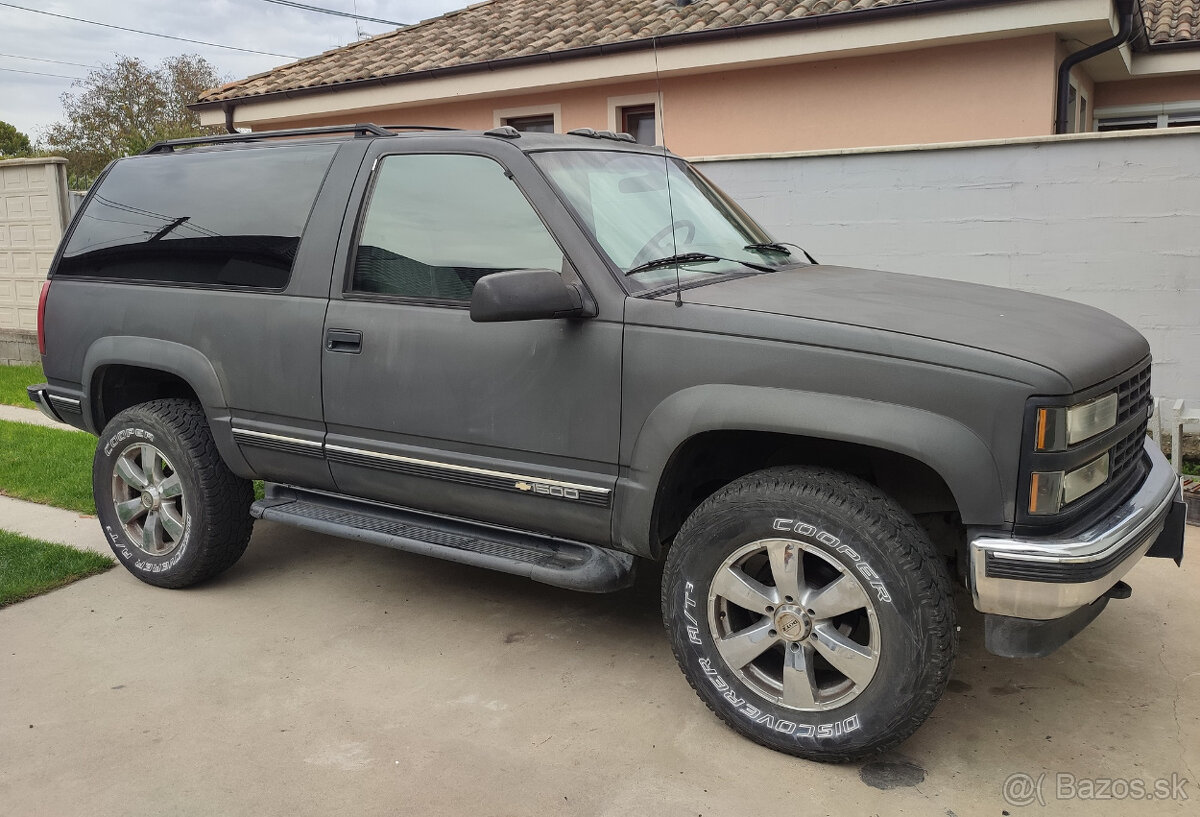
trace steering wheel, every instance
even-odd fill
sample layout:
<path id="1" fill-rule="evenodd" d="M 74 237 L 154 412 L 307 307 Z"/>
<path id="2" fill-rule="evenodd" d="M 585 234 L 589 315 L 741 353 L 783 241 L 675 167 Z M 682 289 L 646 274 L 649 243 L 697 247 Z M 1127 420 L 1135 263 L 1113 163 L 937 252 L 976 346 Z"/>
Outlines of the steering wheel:
<path id="1" fill-rule="evenodd" d="M 630 263 L 631 268 L 666 254 L 665 250 L 661 245 L 679 229 L 686 229 L 687 233 L 682 243 L 689 244 L 695 239 L 696 229 L 694 222 L 685 219 L 683 220 L 676 220 L 656 233 L 645 244 Z"/>

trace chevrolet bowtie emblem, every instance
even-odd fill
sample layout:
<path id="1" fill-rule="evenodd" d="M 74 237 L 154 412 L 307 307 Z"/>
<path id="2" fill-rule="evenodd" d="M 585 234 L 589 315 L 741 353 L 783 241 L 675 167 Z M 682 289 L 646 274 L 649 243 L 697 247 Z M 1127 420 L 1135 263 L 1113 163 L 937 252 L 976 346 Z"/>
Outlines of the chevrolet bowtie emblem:
<path id="1" fill-rule="evenodd" d="M 524 491 L 528 491 L 532 490 L 533 486 L 526 482 L 517 482 L 514 487 L 519 490 Z"/>

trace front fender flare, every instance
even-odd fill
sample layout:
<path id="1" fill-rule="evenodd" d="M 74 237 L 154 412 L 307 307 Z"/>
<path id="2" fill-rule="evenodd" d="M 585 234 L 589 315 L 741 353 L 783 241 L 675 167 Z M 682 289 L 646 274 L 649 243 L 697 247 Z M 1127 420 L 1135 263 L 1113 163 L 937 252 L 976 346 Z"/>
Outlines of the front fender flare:
<path id="1" fill-rule="evenodd" d="M 691 437 L 705 432 L 730 430 L 774 432 L 858 444 L 903 454 L 928 466 L 940 476 L 953 494 L 964 522 L 977 525 L 1000 525 L 1008 503 L 998 467 L 987 444 L 971 429 L 956 420 L 919 408 L 839 395 L 770 388 L 729 385 L 704 385 L 678 391 L 659 404 L 648 416 L 636 438 L 629 460 L 617 482 L 613 528 L 614 542 L 620 547 L 649 557 L 657 547 L 649 538 L 659 483 L 674 452 Z"/>

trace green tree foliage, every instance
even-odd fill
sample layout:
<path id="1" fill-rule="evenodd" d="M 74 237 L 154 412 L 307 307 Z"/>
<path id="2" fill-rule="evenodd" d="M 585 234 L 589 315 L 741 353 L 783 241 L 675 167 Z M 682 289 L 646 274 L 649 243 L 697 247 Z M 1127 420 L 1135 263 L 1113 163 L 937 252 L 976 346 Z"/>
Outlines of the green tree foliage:
<path id="1" fill-rule="evenodd" d="M 27 135 L 17 130 L 15 126 L 0 120 L 0 158 L 11 158 L 29 155 L 32 151 L 31 141 Z"/>
<path id="2" fill-rule="evenodd" d="M 157 66 L 152 66 L 135 57 L 117 55 L 115 63 L 102 65 L 61 96 L 65 119 L 51 126 L 45 133 L 45 148 L 68 159 L 68 181 L 72 189 L 83 189 L 90 186 L 98 175 L 111 160 L 140 152 L 158 140 L 207 134 L 221 129 L 200 127 L 198 114 L 186 108 L 204 90 L 222 83 L 212 63 L 197 55 L 184 55 L 168 58 Z"/>

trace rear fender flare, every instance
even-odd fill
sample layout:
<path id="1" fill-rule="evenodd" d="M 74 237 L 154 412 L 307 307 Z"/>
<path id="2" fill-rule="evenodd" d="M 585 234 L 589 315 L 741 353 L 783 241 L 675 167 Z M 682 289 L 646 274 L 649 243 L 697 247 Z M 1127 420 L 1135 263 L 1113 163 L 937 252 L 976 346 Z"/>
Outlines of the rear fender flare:
<path id="1" fill-rule="evenodd" d="M 228 466 L 238 476 L 253 478 L 253 470 L 245 460 L 232 437 L 230 412 L 219 377 L 210 360 L 197 349 L 180 343 L 133 336 L 109 336 L 96 340 L 89 348 L 84 359 L 82 383 L 86 405 L 94 408 L 84 420 L 97 435 L 104 429 L 94 427 L 98 424 L 95 410 L 97 395 L 92 394 L 96 372 L 103 367 L 113 365 L 128 365 L 166 372 L 182 379 L 193 389 L 204 410 L 218 450 Z"/>

